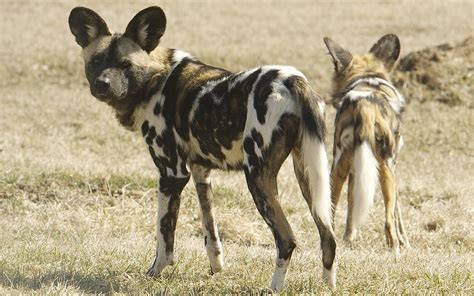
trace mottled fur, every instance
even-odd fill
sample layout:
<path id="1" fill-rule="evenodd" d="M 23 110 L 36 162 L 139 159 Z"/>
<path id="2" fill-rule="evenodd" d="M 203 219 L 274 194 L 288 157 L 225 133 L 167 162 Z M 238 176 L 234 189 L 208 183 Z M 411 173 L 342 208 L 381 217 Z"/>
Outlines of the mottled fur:
<path id="1" fill-rule="evenodd" d="M 147 274 L 157 277 L 165 266 L 173 264 L 174 235 L 179 207 L 180 194 L 190 177 L 189 168 L 195 183 L 203 216 L 204 239 L 213 274 L 223 268 L 223 252 L 212 211 L 210 173 L 211 169 L 244 170 L 249 188 L 258 210 L 272 231 L 277 248 L 276 266 L 271 285 L 272 290 L 281 291 L 292 253 L 296 246 L 296 239 L 279 203 L 276 178 L 283 161 L 293 151 L 299 181 L 320 233 L 323 253 L 324 274 L 331 287 L 335 285 L 335 256 L 336 244 L 331 224 L 329 178 L 324 142 L 325 130 L 323 101 L 311 88 L 302 73 L 290 66 L 266 66 L 236 73 L 204 64 L 186 52 L 156 46 L 165 30 L 166 17 L 159 7 L 150 7 L 138 13 L 129 24 L 124 34 L 111 34 L 103 20 L 94 12 L 85 8 L 75 8 L 70 15 L 71 30 L 82 47 L 87 77 L 93 95 L 113 107 L 121 124 L 131 130 L 140 131 L 159 173 L 158 193 L 157 249 L 155 261 Z"/>
<path id="2" fill-rule="evenodd" d="M 403 142 L 401 134 L 401 117 L 404 105 L 404 99 L 390 82 L 389 74 L 398 58 L 400 50 L 399 38 L 394 35 L 390 34 L 382 37 L 371 49 L 367 55 L 354 56 L 328 38 L 324 39 L 334 63 L 335 71 L 333 82 L 333 104 L 337 109 L 335 123 L 334 148 L 334 158 L 331 175 L 333 211 L 335 211 L 344 182 L 349 176 L 348 195 L 348 211 L 346 229 L 344 238 L 347 242 L 355 239 L 357 232 L 367 215 L 373 200 L 377 180 L 380 181 L 385 202 L 386 214 L 385 232 L 388 245 L 398 252 L 399 244 L 409 245 L 403 224 L 399 205 L 395 174 L 395 163 Z"/>

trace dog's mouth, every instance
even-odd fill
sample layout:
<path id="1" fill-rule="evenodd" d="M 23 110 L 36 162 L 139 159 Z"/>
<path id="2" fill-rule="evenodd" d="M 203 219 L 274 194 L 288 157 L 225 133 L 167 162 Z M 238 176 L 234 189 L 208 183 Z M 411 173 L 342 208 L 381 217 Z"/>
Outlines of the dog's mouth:
<path id="1" fill-rule="evenodd" d="M 112 100 L 107 94 L 101 93 L 92 93 L 93 96 L 98 100 L 102 102 L 106 102 L 107 103 L 112 101 Z"/>
<path id="2" fill-rule="evenodd" d="M 116 95 L 110 92 L 99 92 L 95 90 L 91 89 L 91 94 L 98 100 L 102 102 L 111 103 L 109 102 L 120 100 L 124 97 L 125 94 Z"/>

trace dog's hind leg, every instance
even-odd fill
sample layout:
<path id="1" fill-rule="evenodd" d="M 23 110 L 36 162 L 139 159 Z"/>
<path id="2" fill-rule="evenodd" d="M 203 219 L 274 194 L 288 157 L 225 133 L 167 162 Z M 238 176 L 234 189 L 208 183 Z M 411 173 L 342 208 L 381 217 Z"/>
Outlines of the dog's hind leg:
<path id="1" fill-rule="evenodd" d="M 323 276 L 325 280 L 331 288 L 335 288 L 336 282 L 336 264 L 335 260 L 336 252 L 336 241 L 334 232 L 332 228 L 332 223 L 328 221 L 324 221 L 317 211 L 312 210 L 316 207 L 312 204 L 319 201 L 317 200 L 325 197 L 316 197 L 311 195 L 310 185 L 308 178 L 309 177 L 313 178 L 317 176 L 308 176 L 305 172 L 305 165 L 303 156 L 300 150 L 296 149 L 293 152 L 293 164 L 296 177 L 303 195 L 311 211 L 312 216 L 317 226 L 320 236 L 322 253 L 323 253 L 322 259 L 324 268 L 323 271 Z M 344 179 L 338 179 L 342 186 Z M 321 166 L 325 167 L 326 163 L 322 163 Z"/>
<path id="2" fill-rule="evenodd" d="M 299 123 L 299 119 L 294 115 L 287 115 L 281 117 L 278 128 L 268 126 L 263 128 L 274 128 L 272 134 L 271 143 L 265 145 L 262 139 L 260 132 L 254 127 L 251 133 L 245 136 L 244 145 L 244 169 L 248 186 L 255 203 L 259 212 L 273 233 L 277 249 L 276 264 L 270 287 L 274 292 L 279 292 L 283 289 L 285 278 L 293 251 L 296 247 L 296 238 L 284 214 L 278 199 L 277 176 L 279 170 L 282 164 L 287 157 L 294 146 L 296 140 Z"/>
<path id="3" fill-rule="evenodd" d="M 219 272 L 223 267 L 224 261 L 222 244 L 220 240 L 216 223 L 214 219 L 212 208 L 212 193 L 210 175 L 211 169 L 196 164 L 192 164 L 190 167 L 200 204 L 202 215 L 202 221 L 204 237 L 204 241 L 210 263 L 211 271 L 212 274 Z"/>
<path id="4" fill-rule="evenodd" d="M 393 172 L 389 167 L 389 166 L 382 162 L 379 169 L 380 175 L 380 180 L 382 192 L 384 198 L 385 208 L 385 233 L 387 244 L 395 253 L 397 256 L 399 253 L 399 243 L 398 238 L 396 234 L 396 221 L 394 221 L 396 202 L 396 189 L 395 176 Z"/>
<path id="5" fill-rule="evenodd" d="M 348 179 L 348 186 L 347 184 L 348 190 L 348 196 L 347 194 L 348 204 L 346 222 L 345 233 L 344 231 L 343 239 L 345 242 L 350 243 L 355 240 L 357 236 L 358 230 L 354 224 L 353 225 L 354 205 L 354 177 L 353 173 L 350 173 Z"/>
<path id="6" fill-rule="evenodd" d="M 396 208 L 395 215 L 397 231 L 397 234 L 400 244 L 406 248 L 410 248 L 411 246 L 409 242 L 407 234 L 405 229 L 400 206 L 399 196 L 398 187 L 397 189 L 397 193 Z"/>
<path id="7" fill-rule="evenodd" d="M 333 161 L 330 178 L 331 180 L 331 191 L 332 213 L 332 226 L 335 230 L 335 214 L 340 197 L 343 186 L 350 170 L 351 161 L 350 157 L 351 157 L 350 153 L 344 151 L 340 156 L 337 152 L 338 157 L 336 157 Z"/>

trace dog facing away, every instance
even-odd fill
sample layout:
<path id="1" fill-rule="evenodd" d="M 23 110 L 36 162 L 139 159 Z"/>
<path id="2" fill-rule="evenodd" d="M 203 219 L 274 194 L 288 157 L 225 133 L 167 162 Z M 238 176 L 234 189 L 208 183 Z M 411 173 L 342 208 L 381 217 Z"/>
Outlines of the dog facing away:
<path id="1" fill-rule="evenodd" d="M 396 161 L 403 143 L 401 132 L 401 117 L 405 103 L 403 97 L 391 83 L 389 79 L 389 74 L 398 59 L 400 51 L 400 43 L 397 35 L 389 34 L 384 36 L 373 45 L 368 54 L 355 56 L 328 38 L 323 38 L 335 66 L 333 82 L 333 105 L 337 108 L 333 152 L 334 158 L 331 171 L 333 214 L 337 206 L 344 182 L 348 177 L 348 212 L 344 240 L 350 242 L 356 238 L 358 229 L 367 217 L 370 208 L 373 203 L 377 182 L 380 182 L 385 205 L 385 234 L 387 243 L 398 255 L 400 243 L 408 247 L 409 243 L 402 219 L 397 188 L 395 170 Z"/>
<path id="2" fill-rule="evenodd" d="M 296 246 L 296 239 L 278 201 L 277 174 L 284 160 L 291 152 L 294 162 L 294 169 L 303 195 L 309 207 L 320 234 L 322 251 L 323 275 L 330 286 L 334 288 L 336 279 L 336 242 L 331 223 L 330 181 L 324 142 L 325 131 L 324 116 L 324 102 L 311 88 L 302 73 L 290 66 L 267 66 L 237 73 L 204 64 L 186 52 L 157 46 L 166 28 L 166 16 L 160 7 L 150 7 L 139 12 L 129 23 L 124 34 L 111 33 L 103 19 L 89 8 L 77 7 L 71 11 L 69 19 L 70 28 L 82 50 L 86 73 L 92 95 L 111 106 L 115 111 L 119 122 L 129 130 L 141 132 L 159 174 L 158 187 L 158 208 L 156 257 L 147 275 L 158 276 L 166 266 L 173 264 L 174 239 L 181 192 L 192 175 L 201 207 L 204 238 L 212 274 L 223 269 L 223 251 L 212 210 L 211 169 L 244 170 L 248 186 L 259 212 L 273 233 L 277 250 L 276 264 L 270 288 L 275 291 L 281 291 L 291 256 Z"/>

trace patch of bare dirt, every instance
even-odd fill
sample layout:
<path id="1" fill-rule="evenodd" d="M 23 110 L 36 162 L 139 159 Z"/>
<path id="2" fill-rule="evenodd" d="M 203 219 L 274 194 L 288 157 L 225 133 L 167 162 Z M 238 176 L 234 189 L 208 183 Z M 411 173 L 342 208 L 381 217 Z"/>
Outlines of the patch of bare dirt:
<path id="1" fill-rule="evenodd" d="M 474 108 L 474 103 L 473 99 L 474 91 L 474 36 L 471 36 L 461 42 L 457 43 L 447 43 L 417 51 L 409 54 L 401 59 L 394 73 L 394 83 L 406 97 L 407 101 L 416 100 L 423 102 L 430 100 L 434 100 L 452 106 L 462 105 L 470 108 Z"/>

